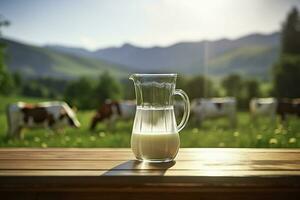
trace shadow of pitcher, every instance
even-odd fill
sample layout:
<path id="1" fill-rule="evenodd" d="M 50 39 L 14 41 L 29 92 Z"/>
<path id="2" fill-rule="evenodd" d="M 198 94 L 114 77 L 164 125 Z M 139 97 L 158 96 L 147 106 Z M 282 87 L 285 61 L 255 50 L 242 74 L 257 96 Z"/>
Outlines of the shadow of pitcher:
<path id="1" fill-rule="evenodd" d="M 145 175 L 156 176 L 161 176 L 165 174 L 167 170 L 176 164 L 176 161 L 174 161 L 163 163 L 156 163 L 144 162 L 136 160 L 128 160 L 110 169 L 106 172 L 101 175 L 104 176 L 117 176 L 121 175 L 126 176 L 141 176 Z"/>

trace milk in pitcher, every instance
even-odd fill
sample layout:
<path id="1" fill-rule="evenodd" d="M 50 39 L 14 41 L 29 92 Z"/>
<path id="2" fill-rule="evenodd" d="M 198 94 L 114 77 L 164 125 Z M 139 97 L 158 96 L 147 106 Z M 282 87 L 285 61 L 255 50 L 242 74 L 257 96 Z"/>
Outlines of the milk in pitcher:
<path id="1" fill-rule="evenodd" d="M 156 161 L 160 162 L 161 160 L 168 161 L 173 160 L 177 154 L 180 144 L 179 136 L 176 129 L 175 123 L 176 124 L 174 116 L 173 105 L 168 107 L 158 108 L 137 107 L 136 115 L 134 123 L 134 127 L 131 139 L 131 146 L 134 153 L 139 160 L 145 160 Z"/>

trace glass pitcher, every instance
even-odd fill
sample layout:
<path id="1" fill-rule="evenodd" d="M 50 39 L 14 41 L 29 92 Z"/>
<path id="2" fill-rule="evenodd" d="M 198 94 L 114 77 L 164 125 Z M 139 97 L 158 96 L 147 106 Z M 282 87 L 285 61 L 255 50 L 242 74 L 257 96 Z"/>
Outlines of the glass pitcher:
<path id="1" fill-rule="evenodd" d="M 134 154 L 138 160 L 150 162 L 168 162 L 173 160 L 176 156 L 178 152 L 180 144 L 180 141 L 178 132 L 182 130 L 188 121 L 190 110 L 190 104 L 188 96 L 183 90 L 175 89 L 177 74 L 134 74 L 129 77 L 134 82 L 137 107 L 133 127 L 131 141 L 131 147 Z M 184 102 L 184 111 L 182 119 L 177 127 L 174 111 L 173 98 L 174 95 L 180 95 Z"/>

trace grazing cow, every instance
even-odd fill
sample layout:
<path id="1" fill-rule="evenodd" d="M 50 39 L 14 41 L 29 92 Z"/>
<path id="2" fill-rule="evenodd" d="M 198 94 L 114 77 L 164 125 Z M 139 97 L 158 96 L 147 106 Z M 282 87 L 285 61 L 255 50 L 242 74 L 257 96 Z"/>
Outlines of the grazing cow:
<path id="1" fill-rule="evenodd" d="M 174 112 L 177 120 L 178 117 L 179 119 L 183 116 L 184 110 L 184 102 L 182 101 L 174 101 Z"/>
<path id="2" fill-rule="evenodd" d="M 90 130 L 94 130 L 96 127 L 97 123 L 106 120 L 108 120 L 109 124 L 109 126 L 118 118 L 129 119 L 133 119 L 135 114 L 136 105 L 135 102 L 131 101 L 124 101 L 120 102 L 107 100 L 97 111 L 95 115 L 93 116 L 90 128 Z"/>
<path id="3" fill-rule="evenodd" d="M 136 101 L 130 100 L 125 100 L 127 101 L 123 101 L 119 102 L 119 104 L 121 115 L 120 115 L 122 119 L 133 119 L 135 115 L 136 111 Z"/>
<path id="4" fill-rule="evenodd" d="M 253 122 L 255 122 L 258 116 L 266 116 L 270 117 L 272 123 L 274 123 L 276 119 L 276 111 L 278 103 L 276 99 L 274 98 L 255 98 L 251 99 L 249 107 L 250 107 L 250 111 L 251 117 Z"/>
<path id="5" fill-rule="evenodd" d="M 278 102 L 277 110 L 277 114 L 279 114 L 282 121 L 285 121 L 287 115 L 298 115 L 296 116 L 300 117 L 300 100 L 299 98 L 297 99 L 280 99 Z"/>
<path id="6" fill-rule="evenodd" d="M 232 127 L 236 127 L 236 102 L 235 98 L 227 97 L 223 98 L 218 98 L 204 99 L 206 98 L 198 99 L 194 99 L 191 104 L 191 112 L 193 116 L 198 123 L 201 123 L 204 119 L 211 118 L 215 118 L 222 117 L 226 116 L 229 120 Z"/>
<path id="7" fill-rule="evenodd" d="M 46 102 L 35 104 L 30 104 L 22 102 L 17 103 L 8 105 L 7 108 L 8 134 L 7 136 L 21 138 L 21 132 L 22 128 L 33 128 L 40 127 L 49 128 L 53 130 L 61 129 L 66 126 L 70 126 L 78 128 L 80 124 L 76 117 L 76 116 L 72 109 L 64 102 Z"/>

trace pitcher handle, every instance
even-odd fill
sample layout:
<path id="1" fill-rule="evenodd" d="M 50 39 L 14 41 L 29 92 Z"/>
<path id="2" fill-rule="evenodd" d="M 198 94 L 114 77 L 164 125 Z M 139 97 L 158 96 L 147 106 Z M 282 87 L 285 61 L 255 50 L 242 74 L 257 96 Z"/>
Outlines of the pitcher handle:
<path id="1" fill-rule="evenodd" d="M 190 113 L 190 103 L 189 99 L 187 95 L 184 91 L 180 89 L 176 89 L 174 93 L 174 95 L 178 95 L 183 99 L 184 103 L 184 111 L 183 116 L 181 121 L 177 127 L 178 132 L 180 132 L 185 126 L 188 120 Z"/>

